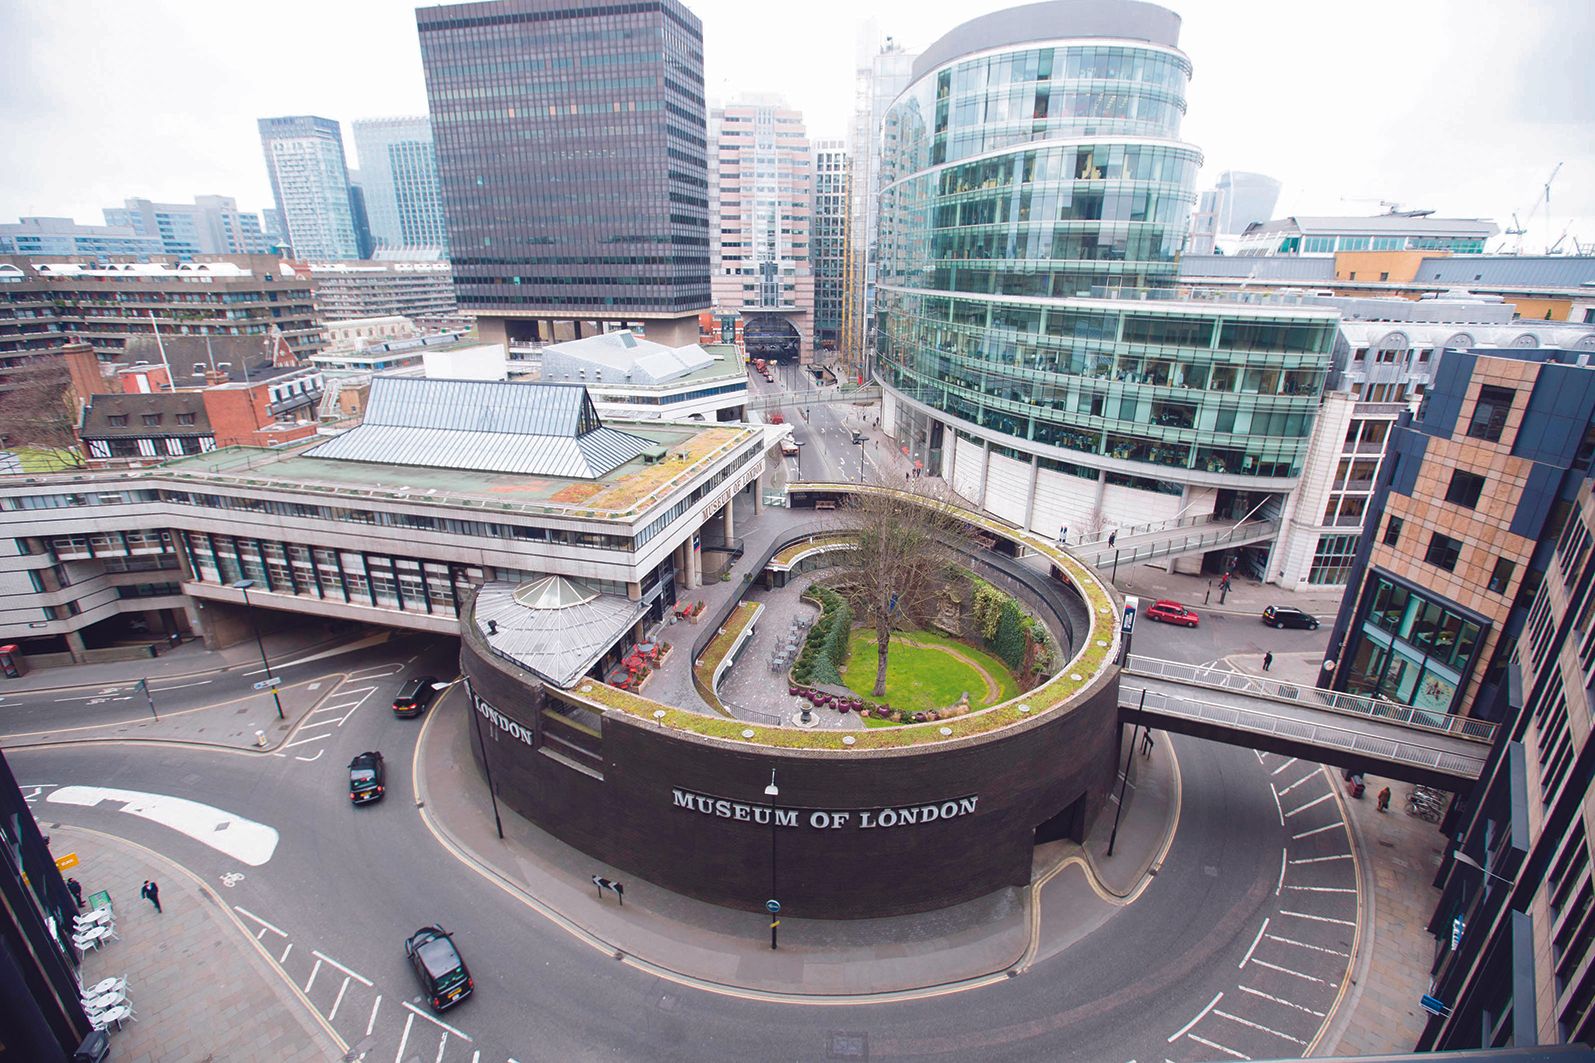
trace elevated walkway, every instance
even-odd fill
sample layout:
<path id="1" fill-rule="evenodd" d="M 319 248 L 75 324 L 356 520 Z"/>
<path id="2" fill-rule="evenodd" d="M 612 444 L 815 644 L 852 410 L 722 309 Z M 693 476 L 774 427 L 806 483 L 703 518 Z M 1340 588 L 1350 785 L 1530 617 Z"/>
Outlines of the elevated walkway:
<path id="1" fill-rule="evenodd" d="M 1280 526 L 1277 520 L 1254 519 L 1241 522 L 1228 521 L 1205 515 L 1120 530 L 1111 548 L 1103 535 L 1082 544 L 1066 543 L 1068 550 L 1083 562 L 1102 571 L 1116 563 L 1128 565 L 1220 549 L 1234 548 L 1271 540 L 1277 535 Z"/>
<path id="2" fill-rule="evenodd" d="M 805 406 L 830 403 L 868 403 L 880 400 L 881 392 L 879 385 L 858 386 L 846 384 L 800 389 L 750 397 L 745 407 L 750 411 L 769 411 L 791 406 Z"/>
<path id="3" fill-rule="evenodd" d="M 1489 753 L 1496 726 L 1486 721 L 1429 712 L 1367 698 L 1292 684 L 1220 669 L 1130 655 L 1120 680 L 1121 718 L 1151 727 L 1282 754 L 1451 790 L 1466 790 L 1480 775 Z"/>

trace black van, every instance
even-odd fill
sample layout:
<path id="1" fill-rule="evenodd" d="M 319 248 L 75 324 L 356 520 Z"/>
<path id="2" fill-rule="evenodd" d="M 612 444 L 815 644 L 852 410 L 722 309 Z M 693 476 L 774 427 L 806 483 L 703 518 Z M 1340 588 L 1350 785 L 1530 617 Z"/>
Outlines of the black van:
<path id="1" fill-rule="evenodd" d="M 400 689 L 393 703 L 393 711 L 396 717 L 412 717 L 420 715 L 437 695 L 433 685 L 439 682 L 435 676 L 418 676 L 407 680 Z"/>

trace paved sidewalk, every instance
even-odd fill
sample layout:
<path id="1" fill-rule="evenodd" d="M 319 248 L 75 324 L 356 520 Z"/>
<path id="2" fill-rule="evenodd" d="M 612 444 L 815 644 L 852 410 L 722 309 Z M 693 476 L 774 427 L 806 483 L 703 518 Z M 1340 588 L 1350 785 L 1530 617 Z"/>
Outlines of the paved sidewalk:
<path id="1" fill-rule="evenodd" d="M 86 955 L 79 974 L 88 986 L 110 977 L 126 977 L 129 998 L 138 1019 L 111 1030 L 111 1058 L 119 1063 L 197 1063 L 219 1060 L 266 1063 L 322 1063 L 340 1058 L 349 1049 L 317 1016 L 294 987 L 282 979 L 218 895 L 175 864 L 145 848 L 96 831 L 45 824 L 55 853 L 77 852 L 82 864 L 72 872 L 88 895 L 100 890 L 110 891 L 120 938 Z M 146 878 L 158 882 L 164 912 L 158 913 L 138 893 Z"/>
<path id="2" fill-rule="evenodd" d="M 1147 881 L 1147 872 L 1164 857 L 1179 800 L 1178 766 L 1166 733 L 1153 731 L 1150 753 L 1141 752 L 1147 729 L 1121 725 L 1121 743 L 1112 798 L 1089 832 L 1083 849 L 1100 885 L 1118 898 L 1128 897 Z M 1124 795 L 1114 838 L 1115 812 L 1121 791 Z M 1107 852 L 1110 840 L 1114 841 L 1112 857 Z M 1129 768 L 1127 781 L 1124 774 L 1127 760 Z"/>
<path id="3" fill-rule="evenodd" d="M 694 979 L 755 992 L 808 995 L 876 994 L 904 991 L 994 976 L 1031 958 L 1058 951 L 1045 938 L 1075 934 L 1086 924 L 1077 904 L 1098 904 L 1091 891 L 1069 888 L 1067 881 L 1080 882 L 1078 870 L 1059 875 L 1047 889 L 1045 911 L 1063 918 L 1040 919 L 1043 941 L 1031 936 L 1033 889 L 1004 889 L 975 901 L 933 913 L 884 919 L 822 920 L 783 918 L 780 951 L 768 949 L 766 916 L 693 901 L 649 884 L 561 843 L 506 808 L 502 812 L 506 840 L 497 839 L 484 781 L 474 762 L 466 701 L 451 694 L 433 708 L 421 739 L 418 777 L 427 821 L 461 856 L 517 891 L 527 903 L 571 927 L 597 946 Z M 1170 807 L 1156 796 L 1127 804 L 1111 873 L 1122 886 L 1132 867 L 1147 864 L 1163 846 Z M 1060 844 L 1038 850 L 1037 880 L 1079 852 L 1079 846 Z M 597 897 L 589 877 L 596 874 L 626 882 L 625 906 Z M 1097 922 L 1111 914 L 1111 905 L 1091 909 Z"/>
<path id="4" fill-rule="evenodd" d="M 1199 612 L 1252 616 L 1259 615 L 1267 605 L 1288 606 L 1301 609 L 1318 617 L 1326 630 L 1338 611 L 1345 588 L 1337 586 L 1296 591 L 1238 576 L 1233 577 L 1230 592 L 1221 595 L 1217 576 L 1204 575 L 1196 576 L 1177 574 L 1145 564 L 1120 565 L 1117 580 L 1112 580 L 1112 565 L 1099 568 L 1099 574 L 1112 582 L 1121 593 L 1138 595 L 1144 599 L 1170 598 L 1192 607 Z"/>

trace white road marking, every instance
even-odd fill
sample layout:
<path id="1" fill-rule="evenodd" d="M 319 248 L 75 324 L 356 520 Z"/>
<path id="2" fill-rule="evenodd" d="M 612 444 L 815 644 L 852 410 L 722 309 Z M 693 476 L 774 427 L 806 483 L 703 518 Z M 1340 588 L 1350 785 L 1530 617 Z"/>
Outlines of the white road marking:
<path id="1" fill-rule="evenodd" d="M 1255 749 L 1253 751 L 1257 758 L 1260 765 L 1265 763 L 1263 754 Z"/>
<path id="2" fill-rule="evenodd" d="M 295 755 L 295 759 L 302 762 L 313 762 L 317 760 L 325 753 L 325 748 L 316 752 L 315 756 L 307 757 L 300 755 Z"/>
<path id="3" fill-rule="evenodd" d="M 1205 1046 L 1225 1053 L 1235 1058 L 1245 1061 L 1249 1061 L 1252 1058 L 1237 1051 L 1212 1041 L 1197 1036 L 1193 1034 L 1191 1039 Z"/>
<path id="4" fill-rule="evenodd" d="M 1337 893 L 1347 893 L 1354 894 L 1358 891 L 1352 888 L 1323 887 L 1315 886 L 1293 886 L 1287 887 L 1297 891 L 1310 892 Z"/>
<path id="5" fill-rule="evenodd" d="M 369 987 L 373 986 L 372 981 L 317 950 L 312 950 L 315 956 Z"/>
<path id="6" fill-rule="evenodd" d="M 454 1034 L 468 1042 L 473 1042 L 473 1038 L 454 1027 L 437 1019 L 406 1001 L 401 1001 L 402 1005 L 416 1015 L 433 1023 L 443 1029 Z"/>
<path id="7" fill-rule="evenodd" d="M 1287 968 L 1260 960 L 1253 960 L 1258 966 L 1319 984 L 1329 984 L 1325 980 Z"/>
<path id="8" fill-rule="evenodd" d="M 163 692 L 202 686 L 211 684 L 214 680 L 204 680 L 198 682 L 158 687 L 151 685 L 150 689 L 154 692 Z"/>
<path id="9" fill-rule="evenodd" d="M 342 717 L 336 721 L 336 726 L 341 728 L 346 721 L 361 707 L 361 703 L 357 703 Z"/>
<path id="10" fill-rule="evenodd" d="M 280 956 L 278 961 L 280 966 L 285 962 L 293 947 L 293 943 L 291 941 Z"/>
<path id="11" fill-rule="evenodd" d="M 333 1021 L 340 1006 L 350 982 L 350 977 L 346 976 L 341 985 L 335 1001 L 330 1012 L 328 1013 L 327 1018 L 329 1022 Z"/>
<path id="12" fill-rule="evenodd" d="M 1313 771 L 1304 776 L 1284 789 L 1280 791 L 1281 795 L 1286 794 L 1297 787 L 1315 778 L 1321 777 L 1319 772 Z"/>
<path id="13" fill-rule="evenodd" d="M 1220 991 L 1194 1018 L 1168 1038 L 1167 1042 L 1172 1043 L 1187 1033 L 1220 1002 L 1224 994 Z"/>
<path id="14" fill-rule="evenodd" d="M 76 785 L 59 788 L 48 795 L 47 802 L 92 807 L 104 801 L 122 803 L 119 811 L 155 822 L 188 836 L 250 866 L 261 866 L 270 859 L 278 843 L 278 833 L 274 828 L 211 806 L 181 798 L 132 790 Z"/>
<path id="15" fill-rule="evenodd" d="M 1298 1045 L 1305 1045 L 1306 1042 L 1290 1035 L 1221 1010 L 1215 1010 L 1213 1014 L 1223 1018 L 1270 1034 Z"/>
<path id="16" fill-rule="evenodd" d="M 317 741 L 320 741 L 331 737 L 331 733 L 326 733 L 304 738 L 285 744 L 282 748 L 287 749 Z"/>
<path id="17" fill-rule="evenodd" d="M 286 933 L 248 910 L 240 906 L 234 905 L 233 908 L 237 912 L 286 938 Z"/>
<path id="18" fill-rule="evenodd" d="M 1238 965 L 1238 969 L 1243 969 L 1248 961 L 1252 958 L 1253 953 L 1261 940 L 1269 924 L 1269 918 L 1265 918 L 1254 940 L 1251 944 L 1242 960 Z"/>
<path id="19" fill-rule="evenodd" d="M 256 933 L 257 941 L 262 939 L 267 931 L 267 928 L 263 927 Z"/>
<path id="20" fill-rule="evenodd" d="M 1297 758 L 1292 757 L 1272 771 L 1271 775 L 1278 775 L 1289 767 L 1297 762 Z"/>
<path id="21" fill-rule="evenodd" d="M 1281 909 L 1280 914 L 1301 918 L 1314 921 L 1332 923 L 1347 926 L 1357 926 L 1354 921 L 1333 918 L 1290 911 Z"/>
<path id="22" fill-rule="evenodd" d="M 1301 1005 L 1260 991 L 1246 986 L 1237 986 L 1239 990 L 1254 996 L 1269 1000 L 1274 1003 L 1295 1009 L 1323 1018 L 1325 1013 Z"/>
<path id="23" fill-rule="evenodd" d="M 1293 817 L 1303 811 L 1325 801 L 1332 799 L 1333 793 L 1329 792 L 1296 808 L 1291 812 L 1286 814 L 1287 818 Z"/>
<path id="24" fill-rule="evenodd" d="M 480 1050 L 473 1051 L 472 1063 L 479 1063 Z"/>
<path id="25" fill-rule="evenodd" d="M 367 1036 L 371 1035 L 379 1008 L 382 1001 L 382 996 L 378 995 L 375 1000 L 368 1021 L 366 1032 Z"/>
<path id="26" fill-rule="evenodd" d="M 1291 840 L 1300 840 L 1307 837 L 1324 832 L 1336 829 L 1344 825 L 1339 822 L 1335 822 L 1318 828 L 1312 829 L 1293 835 Z"/>
<path id="27" fill-rule="evenodd" d="M 446 1032 L 440 1040 L 434 1063 L 441 1063 L 447 1043 L 448 1035 Z"/>
<path id="28" fill-rule="evenodd" d="M 56 699 L 51 699 L 55 703 L 61 703 L 77 701 L 84 701 L 101 702 L 105 700 L 114 700 L 107 697 L 104 693 L 90 695 L 69 697 Z M 128 698 L 117 698 L 116 700 L 131 700 Z M 116 689 L 125 689 L 123 688 L 113 688 Z"/>
<path id="29" fill-rule="evenodd" d="M 315 964 L 308 980 L 302 990 L 308 994 L 322 966 L 322 962 L 319 958 Z"/>
<path id="30" fill-rule="evenodd" d="M 393 632 L 385 631 L 369 637 L 306 656 L 284 661 L 278 661 L 273 666 L 273 671 L 355 651 L 386 642 L 391 639 Z M 247 676 L 266 674 L 264 669 L 255 669 L 243 673 Z"/>
<path id="31" fill-rule="evenodd" d="M 319 690 L 322 685 L 322 682 L 315 682 L 308 685 L 307 689 L 311 691 Z"/>
<path id="32" fill-rule="evenodd" d="M 1276 935 L 1268 935 L 1269 940 L 1343 957 L 1348 956 L 1346 952 L 1306 943 Z"/>
<path id="33" fill-rule="evenodd" d="M 1273 796 L 1279 816 L 1280 825 L 1284 827 L 1284 814 L 1279 799 L 1279 795 L 1272 782 L 1270 782 L 1270 791 Z"/>
<path id="34" fill-rule="evenodd" d="M 399 1047 L 394 1058 L 394 1063 L 399 1063 L 403 1059 L 405 1050 L 414 1019 L 414 1014 L 412 1008 L 412 1014 L 407 1017 L 403 1033 Z"/>
<path id="35" fill-rule="evenodd" d="M 1291 865 L 1305 864 L 1341 860 L 1348 860 L 1352 858 L 1351 854 L 1347 853 L 1309 858 L 1302 858 L 1290 861 Z"/>
<path id="36" fill-rule="evenodd" d="M 404 666 L 400 664 L 393 664 L 389 666 L 373 666 L 356 673 L 351 673 L 349 680 L 363 682 L 389 677 L 402 671 Z"/>

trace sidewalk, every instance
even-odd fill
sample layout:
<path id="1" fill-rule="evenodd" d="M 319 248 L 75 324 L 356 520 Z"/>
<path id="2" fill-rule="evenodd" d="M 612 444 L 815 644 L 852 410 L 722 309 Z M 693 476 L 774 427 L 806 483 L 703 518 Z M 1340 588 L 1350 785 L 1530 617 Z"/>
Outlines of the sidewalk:
<path id="1" fill-rule="evenodd" d="M 1345 588 L 1340 586 L 1300 591 L 1291 591 L 1272 584 L 1261 584 L 1249 578 L 1234 576 L 1228 594 L 1220 594 L 1217 575 L 1181 575 L 1144 564 L 1120 565 L 1117 580 L 1113 580 L 1111 564 L 1097 570 L 1103 578 L 1111 581 L 1119 592 L 1153 600 L 1166 598 L 1178 601 L 1202 613 L 1256 616 L 1268 605 L 1290 606 L 1314 614 L 1327 629 L 1338 612 Z"/>
<path id="2" fill-rule="evenodd" d="M 992 977 L 1063 948 L 1093 919 L 1098 923 L 1112 913 L 1091 891 L 1075 888 L 1080 876 L 1053 875 L 1081 851 L 1070 843 L 1054 843 L 1037 849 L 1036 887 L 1005 889 L 965 904 L 922 915 L 860 920 L 783 919 L 780 951 L 768 949 L 765 916 L 702 903 L 662 890 L 565 845 L 507 809 L 502 811 L 506 839 L 498 840 L 484 782 L 472 758 L 465 700 L 448 696 L 429 715 L 418 750 L 418 783 L 425 821 L 458 855 L 597 948 L 625 955 L 639 966 L 754 993 L 820 996 L 898 993 Z M 1172 814 L 1168 791 L 1148 785 L 1126 806 L 1113 862 L 1106 865 L 1114 893 L 1127 886 L 1163 851 Z M 627 883 L 625 906 L 596 897 L 590 876 L 597 874 Z M 1033 915 L 1036 894 L 1044 888 L 1046 918 Z"/>
<path id="3" fill-rule="evenodd" d="M 111 1058 L 121 1063 L 201 1063 L 210 1059 L 267 1063 L 322 1063 L 342 1057 L 348 1049 L 296 990 L 274 971 L 264 953 L 215 892 L 177 865 L 142 847 L 90 829 L 46 825 L 55 853 L 77 852 L 82 863 L 71 872 L 83 885 L 85 897 L 102 889 L 111 893 L 119 937 L 85 956 L 79 975 L 86 986 L 110 977 L 124 977 L 137 1020 L 111 1030 Z M 147 878 L 159 883 L 163 912 L 158 913 L 138 893 Z"/>

